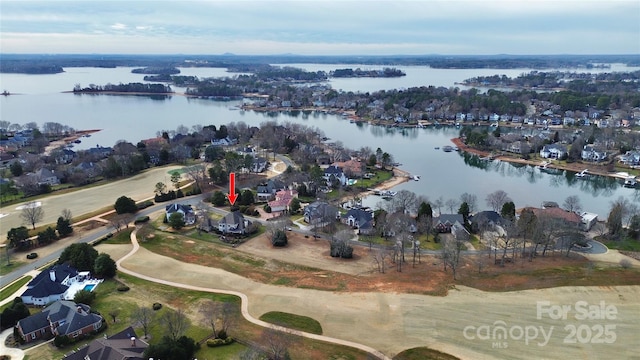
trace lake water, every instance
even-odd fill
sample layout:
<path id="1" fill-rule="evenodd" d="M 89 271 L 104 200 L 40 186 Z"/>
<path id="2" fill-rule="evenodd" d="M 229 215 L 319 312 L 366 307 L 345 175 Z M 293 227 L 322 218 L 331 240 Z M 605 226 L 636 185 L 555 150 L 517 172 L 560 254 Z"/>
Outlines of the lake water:
<path id="1" fill-rule="evenodd" d="M 404 170 L 421 176 L 421 180 L 408 182 L 399 186 L 396 190 L 406 189 L 434 200 L 458 199 L 462 193 L 476 194 L 480 210 L 487 208 L 484 200 L 487 194 L 500 189 L 506 191 L 518 207 L 539 206 L 544 201 L 555 201 L 561 204 L 569 195 L 578 195 L 585 210 L 597 213 L 602 218 L 606 218 L 612 201 L 623 195 L 635 201 L 640 200 L 639 191 L 625 188 L 612 179 L 580 180 L 570 174 L 550 175 L 528 166 L 518 166 L 501 162 L 483 162 L 473 158 L 469 159 L 456 152 L 446 153 L 434 148 L 451 144 L 450 139 L 457 136 L 457 129 L 390 129 L 364 124 L 352 124 L 338 116 L 319 113 L 271 114 L 231 110 L 238 102 L 223 102 L 174 96 L 161 100 L 155 100 L 145 96 L 79 95 L 60 92 L 72 90 L 76 83 L 83 86 L 142 81 L 143 75 L 130 73 L 131 68 L 102 69 L 92 68 L 66 68 L 65 73 L 50 75 L 0 74 L 0 88 L 22 95 L 0 97 L 0 120 L 23 124 L 30 122 L 57 122 L 78 129 L 103 129 L 89 138 L 83 138 L 77 149 L 84 149 L 98 145 L 112 146 L 121 139 L 136 144 L 139 140 L 155 137 L 161 130 L 175 130 L 180 124 L 190 128 L 195 125 L 219 125 L 240 121 L 256 126 L 267 120 L 296 122 L 321 129 L 332 141 L 339 141 L 353 150 L 367 145 L 374 150 L 378 147 L 391 154 Z M 531 69 L 503 70 L 447 70 L 424 67 L 396 67 L 408 73 L 406 77 L 389 79 L 337 79 L 330 82 L 335 89 L 363 92 L 417 86 L 455 86 L 455 83 L 474 76 L 500 74 L 515 76 Z M 234 75 L 221 68 L 185 68 L 181 74 L 202 77 L 221 77 Z M 300 64 L 295 66 L 313 70 L 328 70 L 355 65 L 334 65 Z M 365 202 L 372 207 L 380 199 L 372 197 Z M 634 69 L 617 67 L 618 71 Z"/>

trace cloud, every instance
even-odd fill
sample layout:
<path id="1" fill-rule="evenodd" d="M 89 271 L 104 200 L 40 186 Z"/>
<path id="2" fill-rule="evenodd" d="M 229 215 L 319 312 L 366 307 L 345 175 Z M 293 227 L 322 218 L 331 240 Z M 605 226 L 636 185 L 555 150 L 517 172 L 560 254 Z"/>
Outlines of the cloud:
<path id="1" fill-rule="evenodd" d="M 127 25 L 120 23 L 116 23 L 110 26 L 110 28 L 114 30 L 125 30 L 127 29 Z"/>
<path id="2" fill-rule="evenodd" d="M 229 52 L 252 54 L 294 53 L 341 54 L 350 48 L 354 54 L 408 54 L 431 53 L 459 54 L 464 52 L 488 54 L 493 53 L 548 53 L 552 49 L 564 53 L 640 53 L 640 1 L 634 0 L 445 0 L 395 0 L 251 1 L 247 0 L 183 1 L 164 0 L 152 1 L 53 1 L 3 1 L 0 16 L 0 44 L 4 52 L 37 52 L 39 48 L 31 44 L 44 42 L 39 38 L 51 40 L 54 34 L 66 48 L 74 46 L 66 41 L 72 38 L 63 35 L 84 35 L 90 42 L 75 44 L 76 52 L 124 52 L 130 47 L 118 43 L 124 35 L 129 42 L 134 35 L 139 42 L 136 52 L 159 52 L 153 46 L 160 38 L 164 42 L 161 52 L 219 53 Z M 10 38 L 11 34 L 32 34 L 27 43 L 20 44 Z"/>

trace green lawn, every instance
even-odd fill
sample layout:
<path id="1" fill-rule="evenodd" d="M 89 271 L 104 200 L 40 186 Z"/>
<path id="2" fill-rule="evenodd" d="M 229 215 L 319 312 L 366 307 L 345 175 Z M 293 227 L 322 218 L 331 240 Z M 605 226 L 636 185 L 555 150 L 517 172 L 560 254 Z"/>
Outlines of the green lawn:
<path id="1" fill-rule="evenodd" d="M 0 301 L 4 300 L 10 296 L 14 293 L 24 285 L 31 281 L 32 277 L 30 276 L 24 276 L 13 283 L 3 288 L 0 294 Z"/>
<path id="2" fill-rule="evenodd" d="M 610 249 L 613 249 L 627 251 L 633 251 L 637 252 L 640 251 L 640 241 L 635 240 L 628 238 L 627 239 L 615 241 L 607 241 L 603 243 Z"/>
<path id="3" fill-rule="evenodd" d="M 7 265 L 6 258 L 6 254 L 3 255 L 5 256 L 1 256 L 2 260 L 0 264 L 0 275 L 4 276 L 5 275 L 15 270 L 25 264 L 25 262 L 23 261 L 18 261 L 14 259 L 12 260 L 11 261 L 9 265 Z M 26 256 L 25 253 L 18 253 L 18 255 L 22 256 Z"/>
<path id="4" fill-rule="evenodd" d="M 302 331 L 322 335 L 322 328 L 320 324 L 317 320 L 304 316 L 281 312 L 274 311 L 263 314 L 260 318 L 260 320 L 283 326 Z"/>
<path id="5" fill-rule="evenodd" d="M 121 232 L 116 233 L 110 238 L 104 241 L 103 243 L 110 244 L 129 244 L 131 243 L 130 236 L 134 229 L 134 227 L 130 227 L 130 228 L 119 231 Z"/>

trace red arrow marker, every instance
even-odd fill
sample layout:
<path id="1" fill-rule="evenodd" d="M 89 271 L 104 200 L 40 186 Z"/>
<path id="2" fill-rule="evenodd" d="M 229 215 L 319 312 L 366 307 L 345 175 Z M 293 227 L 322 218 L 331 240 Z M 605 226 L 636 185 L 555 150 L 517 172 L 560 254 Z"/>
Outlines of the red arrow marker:
<path id="1" fill-rule="evenodd" d="M 235 192 L 235 173 L 231 172 L 229 175 L 229 193 L 227 196 L 229 201 L 231 205 L 235 205 L 234 204 L 238 196 Z"/>

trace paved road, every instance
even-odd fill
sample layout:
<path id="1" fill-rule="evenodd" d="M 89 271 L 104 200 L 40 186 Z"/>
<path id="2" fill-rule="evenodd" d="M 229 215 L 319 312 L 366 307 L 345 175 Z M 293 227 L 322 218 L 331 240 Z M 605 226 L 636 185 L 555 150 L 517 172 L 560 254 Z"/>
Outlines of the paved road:
<path id="1" fill-rule="evenodd" d="M 64 209 L 69 209 L 74 216 L 90 213 L 97 210 L 114 204 L 117 198 L 121 196 L 126 196 L 138 201 L 148 198 L 153 195 L 156 183 L 161 181 L 170 184 L 170 171 L 182 168 L 181 166 L 164 166 L 150 169 L 136 176 L 95 187 L 89 187 L 69 193 L 48 196 L 38 199 L 44 211 L 44 218 L 35 225 L 48 224 L 55 224 Z M 5 242 L 8 229 L 25 225 L 20 217 L 21 212 L 18 208 L 28 202 L 24 202 L 7 206 L 0 207 L 0 242 Z"/>

